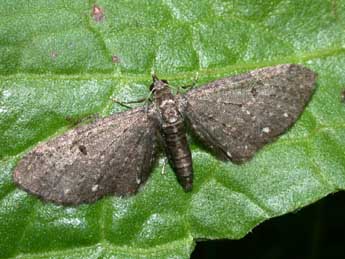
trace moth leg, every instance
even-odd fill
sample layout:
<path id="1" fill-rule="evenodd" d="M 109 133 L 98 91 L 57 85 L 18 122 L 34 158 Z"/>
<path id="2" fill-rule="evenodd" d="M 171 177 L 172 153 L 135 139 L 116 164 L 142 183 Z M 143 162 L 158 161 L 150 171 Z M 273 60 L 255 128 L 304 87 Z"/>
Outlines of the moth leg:
<path id="1" fill-rule="evenodd" d="M 73 126 L 75 126 L 79 124 L 82 124 L 98 120 L 100 117 L 98 113 L 94 113 L 96 114 L 92 114 L 85 116 L 87 117 L 77 117 L 75 118 L 71 116 L 64 116 L 65 120 Z"/>
<path id="2" fill-rule="evenodd" d="M 167 164 L 169 164 L 171 160 L 169 159 L 171 159 L 169 155 L 166 151 L 167 147 L 165 141 L 164 142 L 164 138 L 160 133 L 156 135 L 157 139 L 158 147 L 160 148 L 160 152 L 164 152 L 166 155 L 166 157 L 164 157 L 163 164 L 161 172 L 161 175 L 165 175 L 166 173 L 166 168 Z"/>
<path id="3" fill-rule="evenodd" d="M 191 88 L 191 89 L 195 87 L 199 79 L 199 74 L 197 71 L 196 73 L 191 84 L 181 86 L 178 88 L 186 89 Z"/>
<path id="4" fill-rule="evenodd" d="M 199 79 L 199 73 L 197 72 L 194 77 L 192 83 L 186 85 L 180 86 L 176 86 L 169 84 L 169 88 L 170 87 L 172 88 L 175 89 L 177 94 L 180 94 L 186 91 L 182 91 L 182 89 L 184 90 L 189 88 L 191 89 L 195 87 Z M 167 83 L 169 83 L 165 80 L 161 80 L 163 81 Z"/>
<path id="5" fill-rule="evenodd" d="M 126 104 L 140 103 L 145 102 L 147 102 L 148 98 L 146 96 L 145 98 L 141 98 L 136 100 L 130 101 L 120 101 L 114 98 L 111 98 L 112 101 L 116 103 L 129 109 L 132 109 L 132 107 Z"/>
<path id="6" fill-rule="evenodd" d="M 162 165 L 161 175 L 165 175 L 166 173 L 166 166 L 168 161 L 166 157 L 165 157 L 163 161 L 163 167 Z"/>
<path id="7" fill-rule="evenodd" d="M 148 106 L 152 101 L 152 97 L 153 91 L 151 88 L 150 91 L 147 97 L 141 98 L 136 100 L 128 101 L 120 101 L 115 98 L 111 97 L 110 99 L 114 102 L 129 109 L 130 109 L 134 108 L 126 104 L 144 103 Z"/>

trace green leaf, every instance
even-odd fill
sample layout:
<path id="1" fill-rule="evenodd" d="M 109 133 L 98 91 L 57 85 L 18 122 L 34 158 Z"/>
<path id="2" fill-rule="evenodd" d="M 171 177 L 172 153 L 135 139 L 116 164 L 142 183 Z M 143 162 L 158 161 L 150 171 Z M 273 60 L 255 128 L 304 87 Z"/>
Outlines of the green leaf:
<path id="1" fill-rule="evenodd" d="M 333 0 L 299 1 L 276 0 L 268 1 L 208 1 L 204 0 L 128 1 L 98 0 L 97 5 L 104 16 L 99 22 L 92 17 L 93 1 L 2 0 L 0 7 L 0 258 L 189 258 L 197 239 L 241 238 L 263 221 L 297 210 L 345 187 L 345 104 L 340 102 L 340 91 L 345 88 L 345 2 Z M 189 84 L 198 73 L 200 84 L 219 78 L 262 67 L 281 63 L 301 63 L 319 73 L 317 88 L 311 101 L 296 125 L 277 141 L 265 147 L 249 162 L 241 166 L 219 161 L 191 140 L 195 173 L 194 190 L 190 193 L 183 193 L 170 168 L 162 175 L 162 163 L 153 172 L 148 182 L 137 196 L 129 198 L 108 197 L 93 204 L 74 207 L 65 207 L 43 202 L 19 189 L 13 184 L 11 175 L 17 161 L 39 142 L 64 132 L 80 119 L 95 114 L 105 116 L 124 109 L 111 101 L 110 96 L 122 101 L 133 100 L 148 96 L 151 69 L 174 85 Z"/>

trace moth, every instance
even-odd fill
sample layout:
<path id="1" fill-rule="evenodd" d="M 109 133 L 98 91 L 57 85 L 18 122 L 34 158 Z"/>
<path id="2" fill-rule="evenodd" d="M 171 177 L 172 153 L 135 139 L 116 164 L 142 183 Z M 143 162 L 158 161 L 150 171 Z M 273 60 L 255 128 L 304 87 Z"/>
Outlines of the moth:
<path id="1" fill-rule="evenodd" d="M 24 156 L 15 169 L 13 174 L 14 182 L 23 189 L 46 200 L 61 204 L 76 204 L 93 202 L 102 197 L 111 194 L 123 196 L 135 193 L 147 180 L 153 168 L 158 154 L 158 146 L 163 146 L 166 154 L 178 181 L 185 191 L 191 191 L 193 183 L 193 170 L 191 153 L 186 136 L 187 128 L 220 158 L 238 163 L 247 161 L 264 145 L 271 142 L 288 129 L 297 119 L 310 99 L 315 86 L 316 74 L 308 68 L 293 64 L 284 64 L 260 69 L 239 75 L 220 79 L 189 91 L 185 94 L 173 95 L 166 80 L 160 80 L 154 75 L 151 90 L 154 98 L 151 104 L 106 117 L 68 131 L 64 134 L 39 145 Z"/>

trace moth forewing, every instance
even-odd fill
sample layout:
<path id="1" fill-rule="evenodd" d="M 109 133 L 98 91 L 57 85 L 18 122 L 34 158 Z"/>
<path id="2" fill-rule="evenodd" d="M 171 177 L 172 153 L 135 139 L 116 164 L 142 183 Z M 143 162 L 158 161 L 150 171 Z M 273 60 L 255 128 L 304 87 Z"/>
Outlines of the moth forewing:
<path id="1" fill-rule="evenodd" d="M 14 171 L 14 181 L 22 188 L 46 200 L 62 204 L 78 204 L 86 202 L 92 202 L 108 194 L 123 195 L 135 193 L 148 177 L 153 167 L 156 150 L 156 136 L 157 122 L 151 114 L 151 109 L 147 110 L 144 106 L 139 108 L 100 119 L 90 124 L 81 126 L 68 131 L 64 134 L 39 145 L 23 157 Z"/>
<path id="2" fill-rule="evenodd" d="M 295 122 L 308 102 L 314 90 L 316 75 L 313 71 L 300 65 L 286 64 L 256 70 L 237 76 L 220 79 L 190 91 L 180 98 L 181 110 L 192 130 L 203 142 L 222 158 L 229 159 L 235 162 L 244 162 L 251 158 L 257 150 L 283 133 Z"/>

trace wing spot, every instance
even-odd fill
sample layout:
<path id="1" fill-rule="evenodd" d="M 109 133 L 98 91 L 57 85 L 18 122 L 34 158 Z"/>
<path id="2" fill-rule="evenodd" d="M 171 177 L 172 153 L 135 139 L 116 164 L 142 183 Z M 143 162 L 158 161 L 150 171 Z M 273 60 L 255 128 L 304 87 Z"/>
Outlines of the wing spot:
<path id="1" fill-rule="evenodd" d="M 257 96 L 257 91 L 255 87 L 254 86 L 251 90 L 252 95 L 255 97 Z"/>
<path id="2" fill-rule="evenodd" d="M 268 127 L 264 127 L 263 129 L 262 127 L 262 132 L 267 134 L 271 132 L 271 129 Z"/>
<path id="3" fill-rule="evenodd" d="M 85 146 L 83 145 L 79 145 L 78 148 L 81 153 L 85 155 L 87 155 L 87 150 Z"/>
<path id="4" fill-rule="evenodd" d="M 91 192 L 96 192 L 98 190 L 99 186 L 98 184 L 94 185 L 93 185 L 91 190 L 93 191 Z"/>
<path id="5" fill-rule="evenodd" d="M 136 179 L 136 183 L 139 185 L 141 182 L 141 178 L 137 176 Z"/>

